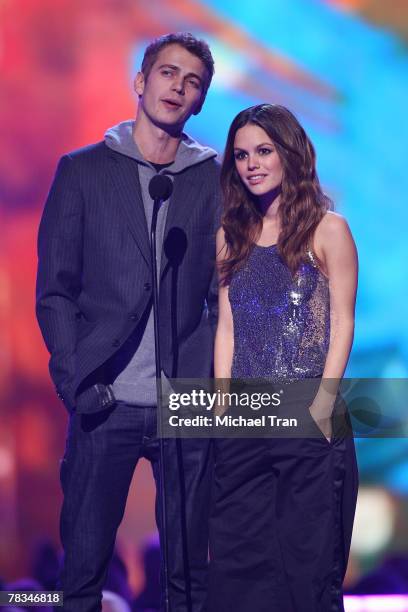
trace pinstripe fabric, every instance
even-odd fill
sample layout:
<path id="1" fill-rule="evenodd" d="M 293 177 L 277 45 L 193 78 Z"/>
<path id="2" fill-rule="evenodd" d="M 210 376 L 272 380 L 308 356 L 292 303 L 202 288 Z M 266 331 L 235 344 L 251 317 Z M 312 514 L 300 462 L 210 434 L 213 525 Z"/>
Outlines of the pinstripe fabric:
<path id="1" fill-rule="evenodd" d="M 109 149 L 102 142 L 64 156 L 60 161 L 43 213 L 38 236 L 37 316 L 50 355 L 50 374 L 69 411 L 75 407 L 78 393 L 93 383 L 109 384 L 109 360 L 135 329 L 152 298 L 149 242 L 136 161 Z M 193 377 L 209 376 L 211 370 L 212 348 L 211 317 L 216 317 L 216 284 L 214 280 L 215 236 L 219 218 L 219 166 L 213 158 L 187 169 L 176 176 L 165 229 L 161 266 L 160 307 L 163 367 L 168 376 Z M 182 254 L 179 246 L 182 242 L 185 248 Z"/>

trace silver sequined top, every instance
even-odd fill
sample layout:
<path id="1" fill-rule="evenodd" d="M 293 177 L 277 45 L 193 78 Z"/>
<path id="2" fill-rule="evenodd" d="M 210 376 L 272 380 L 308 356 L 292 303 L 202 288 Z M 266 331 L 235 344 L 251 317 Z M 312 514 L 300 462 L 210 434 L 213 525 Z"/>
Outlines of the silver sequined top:
<path id="1" fill-rule="evenodd" d="M 233 275 L 230 283 L 229 294 L 233 317 L 234 331 L 234 349 L 231 378 L 266 378 L 290 380 L 320 376 L 323 370 L 329 344 L 330 324 L 328 280 L 318 269 L 310 252 L 310 263 L 303 263 L 294 278 L 286 265 L 279 256 L 276 246 L 263 247 L 255 245 L 245 265 Z"/>

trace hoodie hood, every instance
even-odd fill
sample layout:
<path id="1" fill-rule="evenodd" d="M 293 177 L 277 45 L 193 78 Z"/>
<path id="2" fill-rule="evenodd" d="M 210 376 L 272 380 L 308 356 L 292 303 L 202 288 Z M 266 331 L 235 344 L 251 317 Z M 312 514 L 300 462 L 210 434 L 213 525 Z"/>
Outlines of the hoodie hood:
<path id="1" fill-rule="evenodd" d="M 182 133 L 181 140 L 177 150 L 176 157 L 173 163 L 164 170 L 165 174 L 176 174 L 187 168 L 217 156 L 217 152 L 213 149 L 209 147 L 203 146 L 186 134 Z M 117 152 L 137 160 L 141 164 L 151 167 L 150 163 L 144 159 L 133 138 L 133 132 L 134 120 L 126 120 L 108 129 L 105 133 L 105 143 L 108 147 Z"/>

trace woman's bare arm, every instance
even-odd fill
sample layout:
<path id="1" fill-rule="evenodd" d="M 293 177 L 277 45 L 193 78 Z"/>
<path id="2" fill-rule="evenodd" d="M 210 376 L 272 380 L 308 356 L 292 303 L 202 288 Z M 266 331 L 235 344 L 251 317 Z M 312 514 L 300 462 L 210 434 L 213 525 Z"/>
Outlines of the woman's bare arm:
<path id="1" fill-rule="evenodd" d="M 228 285 L 223 285 L 221 278 L 219 274 L 219 304 L 218 321 L 215 339 L 214 370 L 215 374 L 215 378 L 224 379 L 229 379 L 231 375 L 232 360 L 234 343 L 233 330 L 233 322 L 231 308 L 228 296 Z M 227 252 L 227 248 L 224 235 L 224 231 L 221 227 L 217 233 L 216 239 L 217 257 L 217 262 L 221 262 L 225 259 Z"/>
<path id="2" fill-rule="evenodd" d="M 327 213 L 316 230 L 314 244 L 315 252 L 324 265 L 324 270 L 329 279 L 330 305 L 330 341 L 323 374 L 323 380 L 310 411 L 323 430 L 322 420 L 330 418 L 337 392 L 338 386 L 346 368 L 353 340 L 354 330 L 354 315 L 357 285 L 358 265 L 357 250 L 348 225 L 344 218 L 334 213 Z"/>

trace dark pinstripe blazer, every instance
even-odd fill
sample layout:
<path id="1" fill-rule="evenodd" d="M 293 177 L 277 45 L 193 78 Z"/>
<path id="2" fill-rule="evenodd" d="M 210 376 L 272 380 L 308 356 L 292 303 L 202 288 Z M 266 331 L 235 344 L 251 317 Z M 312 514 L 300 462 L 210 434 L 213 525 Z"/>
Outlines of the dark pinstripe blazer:
<path id="1" fill-rule="evenodd" d="M 136 161 L 109 149 L 103 142 L 79 150 L 61 158 L 43 213 L 38 237 L 37 318 L 50 355 L 50 372 L 58 393 L 69 410 L 88 412 L 99 410 L 111 401 L 109 362 L 141 322 L 152 298 L 149 239 Z M 215 236 L 219 218 L 219 163 L 214 159 L 209 159 L 176 175 L 167 217 L 161 263 L 159 304 L 161 328 L 161 351 L 164 372 L 170 377 L 208 377 L 211 372 L 213 341 L 212 324 L 216 315 L 216 285 L 214 272 Z"/>

